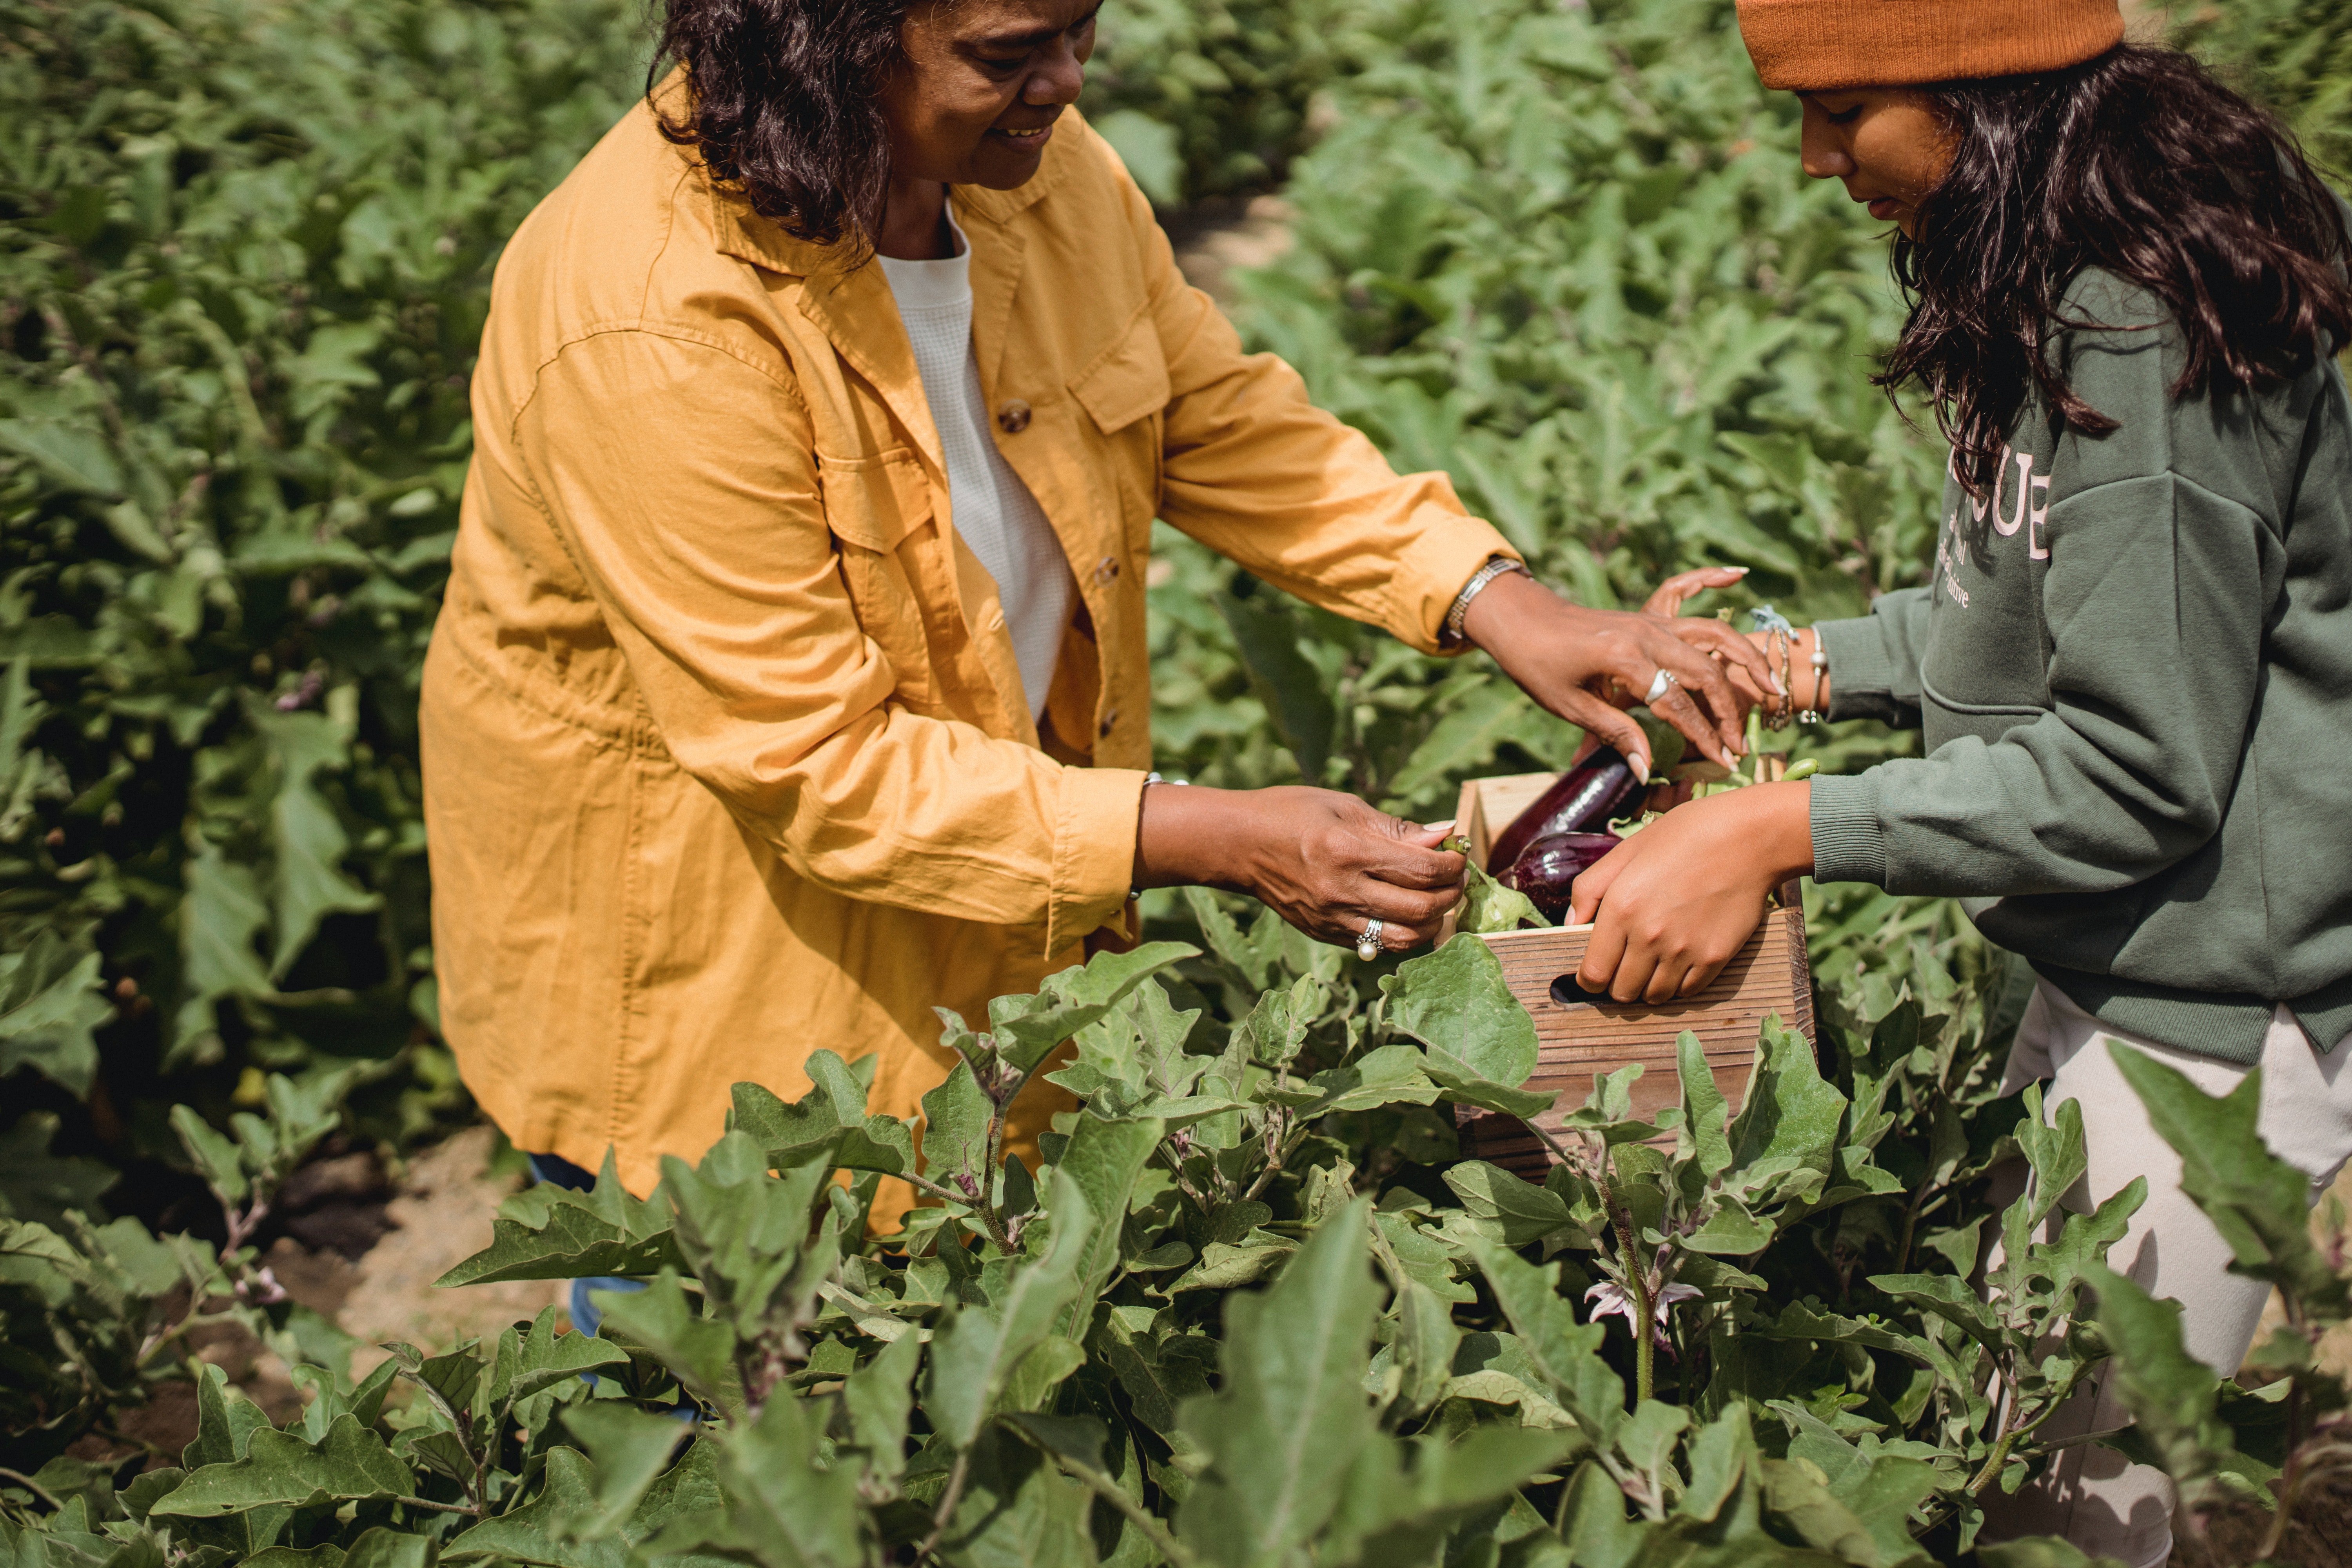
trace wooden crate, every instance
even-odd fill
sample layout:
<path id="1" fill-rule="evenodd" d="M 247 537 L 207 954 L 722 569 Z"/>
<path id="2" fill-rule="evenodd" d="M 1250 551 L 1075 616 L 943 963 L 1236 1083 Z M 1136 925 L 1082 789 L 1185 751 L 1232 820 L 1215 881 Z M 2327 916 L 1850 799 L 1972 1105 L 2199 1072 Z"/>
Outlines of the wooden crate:
<path id="1" fill-rule="evenodd" d="M 1581 1105 L 1596 1073 L 1608 1073 L 1637 1061 L 1646 1068 L 1633 1095 L 1635 1113 L 1643 1116 L 1680 1101 L 1676 1039 L 1684 1030 L 1698 1036 L 1719 1089 L 1735 1107 L 1743 1102 L 1759 1030 L 1769 1016 L 1815 1039 L 1803 917 L 1791 883 L 1782 901 L 1713 982 L 1697 994 L 1655 1007 L 1589 999 L 1573 983 L 1592 928 L 1584 926 L 1486 934 L 1511 988 L 1536 1022 L 1539 1063 L 1525 1088 L 1538 1091 L 1563 1090 L 1559 1111 Z M 1463 787 L 1457 817 L 1477 863 L 1485 868 L 1493 838 L 1547 788 L 1557 775 L 1541 773 L 1470 781 Z M 1463 1153 L 1539 1181 L 1551 1158 L 1549 1152 L 1519 1119 L 1462 1108 L 1458 1116 Z M 1556 1129 L 1558 1110 L 1542 1119 Z"/>

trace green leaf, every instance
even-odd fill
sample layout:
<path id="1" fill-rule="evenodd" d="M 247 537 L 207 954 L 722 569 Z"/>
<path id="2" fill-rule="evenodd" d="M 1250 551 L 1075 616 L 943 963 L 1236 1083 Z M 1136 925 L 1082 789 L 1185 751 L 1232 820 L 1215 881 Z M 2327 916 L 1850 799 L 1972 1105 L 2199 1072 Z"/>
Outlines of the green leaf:
<path id="1" fill-rule="evenodd" d="M 577 1438 L 593 1461 L 597 1487 L 592 1507 L 566 1525 L 580 1540 L 594 1540 L 616 1531 L 628 1518 L 692 1430 L 673 1416 L 644 1411 L 623 1400 L 591 1400 L 567 1407 L 562 1417 L 565 1428 Z"/>
<path id="2" fill-rule="evenodd" d="M 530 1185 L 503 1201 L 493 1223 L 492 1245 L 452 1268 L 434 1283 L 440 1288 L 512 1280 L 650 1275 L 679 1262 L 668 1213 L 659 1201 L 637 1200 L 620 1184 L 613 1155 L 609 1149 L 595 1187 L 585 1193 L 551 1184 Z"/>
<path id="3" fill-rule="evenodd" d="M 2116 1394 L 2131 1415 L 2138 1436 L 2155 1448 L 2156 1460 L 2180 1485 L 2193 1489 L 2195 1483 L 2245 1467 L 2231 1429 L 2216 1412 L 2221 1382 L 2208 1366 L 2186 1352 L 2179 1301 L 2155 1300 L 2136 1282 L 2096 1263 L 2084 1268 L 2084 1278 L 2098 1296 L 2095 1316 L 2114 1357 Z"/>
<path id="4" fill-rule="evenodd" d="M 708 1445 L 697 1442 L 678 1463 L 658 1479 L 620 1528 L 591 1541 L 575 1535 L 576 1522 L 597 1516 L 597 1494 L 589 1459 L 577 1450 L 557 1446 L 547 1450 L 543 1484 L 536 1496 L 497 1517 L 484 1519 L 456 1536 L 443 1550 L 444 1560 L 461 1562 L 495 1557 L 551 1568 L 632 1568 L 636 1548 L 671 1521 L 717 1510 L 721 1500 Z M 716 1558 L 670 1559 L 681 1568 L 719 1568 Z M 754 1429 L 740 1434 L 731 1448 L 755 1442 Z M 750 1499 L 739 1490 L 730 1498 L 738 1510 L 745 1509 Z M 770 1409 L 797 1406 L 797 1400 L 772 1400 Z"/>
<path id="5" fill-rule="evenodd" d="M 189 1471 L 228 1464 L 244 1457 L 253 1433 L 271 1427 L 268 1414 L 241 1393 L 229 1388 L 225 1369 L 208 1363 L 197 1377 L 198 1432 L 183 1451 L 182 1465 Z"/>
<path id="6" fill-rule="evenodd" d="M 86 1096 L 99 1063 L 93 1030 L 111 1017 L 114 1010 L 100 988 L 100 954 L 85 945 L 69 942 L 50 928 L 41 928 L 23 952 L 0 955 L 0 1078 L 28 1065 L 79 1097 Z"/>
<path id="7" fill-rule="evenodd" d="M 2032 1205 L 2027 1215 L 2028 1229 L 2039 1226 L 2059 1205 L 2089 1168 L 2081 1105 L 2070 1100 L 2057 1106 L 2054 1127 L 2044 1123 L 2042 1085 L 2029 1084 L 2022 1096 L 2026 1114 L 2015 1124 L 2014 1133 L 2032 1172 Z M 1949 1116 L 1937 1117 L 1938 1142 L 1959 1142 L 1943 1131 Z M 1955 1167 L 1965 1150 L 1964 1142 L 1945 1163 Z"/>
<path id="8" fill-rule="evenodd" d="M 1283 1069 L 1297 1056 L 1309 1028 L 1322 1009 L 1323 988 L 1310 976 L 1301 975 L 1288 987 L 1265 991 L 1236 1027 L 1236 1038 L 1245 1042 L 1250 1059 L 1267 1068 Z"/>
<path id="9" fill-rule="evenodd" d="M 971 1450 L 969 1485 L 940 1548 L 951 1568 L 1096 1568 L 1096 1551 L 1089 1526 L 1094 1509 L 1093 1493 L 1082 1484 L 1065 1477 L 1034 1445 L 992 1424 Z"/>
<path id="10" fill-rule="evenodd" d="M 1014 1263 L 985 1308 L 966 1307 L 954 1313 L 934 1335 L 924 1405 L 935 1429 L 957 1448 L 967 1448 L 977 1439 L 982 1423 L 1013 1378 L 1022 1361 L 1046 1341 L 1081 1290 L 1080 1268 L 1094 1222 L 1074 1180 L 1057 1173 L 1049 1197 L 1053 1231 L 1044 1257 Z"/>
<path id="11" fill-rule="evenodd" d="M 1109 143 L 1138 184 L 1156 206 L 1175 206 L 1183 197 L 1183 163 L 1178 129 L 1131 108 L 1110 111 L 1090 121 L 1091 127 Z"/>
<path id="12" fill-rule="evenodd" d="M 1465 893 L 1456 913 L 1457 931 L 1471 935 L 1517 931 L 1524 925 L 1548 929 L 1553 922 L 1525 895 L 1500 883 L 1472 861 L 1466 866 Z"/>
<path id="13" fill-rule="evenodd" d="M 845 1379 L 842 1397 L 855 1443 L 865 1450 L 866 1468 L 887 1484 L 895 1485 L 905 1467 L 905 1446 L 914 1398 L 914 1380 L 920 1363 L 921 1342 L 909 1334 L 889 1343 L 866 1365 Z"/>
<path id="14" fill-rule="evenodd" d="M 1482 1223 L 1482 1228 L 1507 1247 L 1518 1247 L 1577 1224 L 1565 1200 L 1546 1187 L 1538 1186 L 1486 1162 L 1466 1161 L 1444 1170 L 1443 1179 L 1462 1201 L 1468 1214 Z"/>
<path id="15" fill-rule="evenodd" d="M 1727 1180 L 1752 1190 L 1772 1178 L 1801 1172 L 1824 1179 L 1829 1173 L 1847 1104 L 1846 1098 L 1820 1076 L 1811 1044 L 1798 1031 L 1775 1026 L 1769 1020 L 1760 1035 L 1744 1105 L 1729 1129 L 1731 1160 Z"/>
<path id="16" fill-rule="evenodd" d="M 1530 1361 L 1547 1382 L 1551 1397 L 1572 1415 L 1597 1447 L 1613 1447 L 1625 1415 L 1624 1383 L 1599 1355 L 1606 1332 L 1600 1323 L 1577 1323 L 1572 1305 L 1562 1293 L 1558 1263 L 1538 1269 L 1506 1247 L 1475 1239 L 1470 1247 Z"/>
<path id="17" fill-rule="evenodd" d="M 559 1309 L 550 1305 L 538 1314 L 527 1333 L 519 1335 L 509 1328 L 499 1342 L 490 1394 L 492 1405 L 521 1401 L 599 1367 L 625 1366 L 629 1357 L 615 1345 L 581 1332 L 557 1334 L 554 1325 Z"/>
<path id="18" fill-rule="evenodd" d="M 1980 1544 L 1977 1550 L 1977 1561 L 1986 1568 L 2129 1568 L 2122 1560 L 2103 1556 L 2094 1558 L 2067 1542 L 2053 1537 L 2029 1537 L 2005 1542 Z"/>
<path id="19" fill-rule="evenodd" d="M 1380 982 L 1388 999 L 1391 1026 L 1433 1047 L 1433 1063 L 1440 1051 L 1476 1078 L 1509 1089 L 1523 1084 L 1538 1065 L 1538 1042 L 1533 1020 L 1508 988 L 1498 960 L 1486 942 L 1472 938 L 1452 940 L 1433 952 L 1407 962 Z"/>
<path id="20" fill-rule="evenodd" d="M 211 1000 L 226 995 L 266 996 L 275 986 L 254 947 L 255 938 L 268 927 L 268 910 L 250 868 L 229 860 L 217 846 L 207 843 L 183 866 L 184 893 L 177 914 L 184 1001 L 174 1025 L 174 1056 L 180 1056 L 214 1031 Z"/>
<path id="21" fill-rule="evenodd" d="M 1372 1413 L 1362 1385 L 1378 1291 L 1368 1266 L 1366 1230 L 1369 1200 L 1358 1199 L 1342 1215 L 1318 1227 L 1265 1294 L 1227 1298 L 1223 1381 L 1217 1394 L 1188 1400 L 1178 1417 L 1182 1429 L 1207 1457 L 1207 1466 L 1177 1511 L 1180 1537 L 1213 1563 L 1283 1563 L 1318 1537 L 1339 1508 L 1360 1452 L 1374 1433 Z"/>
<path id="22" fill-rule="evenodd" d="M 740 1082 L 733 1086 L 730 1127 L 743 1131 L 765 1150 L 770 1163 L 779 1170 L 816 1162 L 898 1176 L 916 1168 L 911 1135 L 906 1124 L 890 1116 L 866 1114 L 866 1088 L 841 1058 L 828 1048 L 812 1052 L 803 1067 L 813 1082 L 810 1093 L 790 1105 L 757 1083 Z"/>
<path id="23" fill-rule="evenodd" d="M 100 1224 L 107 1218 L 99 1198 L 118 1182 L 120 1173 L 100 1162 L 74 1156 L 54 1157 L 48 1149 L 61 1121 L 54 1111 L 37 1110 L 26 1113 L 0 1137 L 0 1216 L 37 1222 L 57 1230 L 65 1227 L 67 1211 L 78 1212 Z"/>
<path id="24" fill-rule="evenodd" d="M 1271 1090 L 1268 1095 L 1277 1102 L 1299 1107 L 1301 1121 L 1314 1121 L 1328 1114 L 1371 1110 L 1389 1104 L 1432 1104 L 1439 1096 L 1439 1087 L 1422 1071 L 1426 1060 L 1423 1051 L 1401 1044 L 1377 1047 L 1342 1067 L 1315 1074 L 1304 1088 L 1289 1091 Z"/>
<path id="25" fill-rule="evenodd" d="M 2227 1096 L 2209 1097 L 2179 1071 L 2144 1053 L 2110 1040 L 2110 1055 L 2147 1109 L 2152 1126 L 2183 1161 L 2181 1190 L 2194 1201 L 2232 1249 L 2231 1271 L 2273 1283 L 2305 1312 L 2321 1310 L 2342 1314 L 2352 1285 L 2326 1263 L 2312 1239 L 2309 1227 L 2310 1182 L 2303 1172 L 2273 1154 L 2258 1131 L 2262 1073 L 2257 1068 Z"/>
<path id="26" fill-rule="evenodd" d="M 1586 1446 L 1577 1433 L 1488 1426 L 1452 1441 L 1427 1436 L 1400 1442 L 1381 1436 L 1361 1448 L 1331 1528 L 1318 1543 L 1324 1562 L 1348 1562 L 1360 1556 L 1366 1568 L 1399 1568 L 1428 1563 L 1436 1554 L 1449 1527 L 1490 1502 L 1514 1496 L 1521 1485 Z"/>
<path id="27" fill-rule="evenodd" d="M 1309 784 L 1320 783 L 1333 746 L 1338 718 L 1322 675 L 1299 649 L 1299 621 L 1272 595 L 1256 594 L 1245 600 L 1221 590 L 1214 600 L 1229 626 L 1244 663 L 1283 741 L 1296 758 L 1301 777 Z"/>
<path id="28" fill-rule="evenodd" d="M 1055 1331 L 1074 1338 L 1079 1336 L 1093 1303 L 1119 1264 L 1123 1220 L 1138 1181 L 1158 1146 L 1162 1132 L 1160 1122 L 1146 1121 L 1112 1123 L 1083 1117 L 1055 1167 L 1054 1196 L 1067 1191 L 1080 1199 L 1088 1232 L 1076 1261 L 1072 1300 L 1055 1321 Z"/>
<path id="29" fill-rule="evenodd" d="M 1688 1030 L 1681 1032 L 1675 1039 L 1684 1117 L 1677 1140 L 1681 1156 L 1691 1160 L 1702 1175 L 1711 1178 L 1730 1168 L 1733 1158 L 1731 1141 L 1726 1127 L 1727 1101 L 1717 1084 L 1697 1036 Z"/>
<path id="30" fill-rule="evenodd" d="M 735 1336 L 726 1325 L 703 1316 L 686 1293 L 675 1270 L 666 1268 L 644 1289 L 631 1292 L 596 1291 L 591 1300 L 603 1314 L 604 1332 L 650 1351 L 690 1394 L 712 1405 L 720 1405 L 730 1390 Z"/>
<path id="31" fill-rule="evenodd" d="M 326 914 L 367 912 L 378 908 L 379 897 L 351 880 L 340 868 L 352 846 L 336 811 L 314 783 L 319 772 L 341 770 L 349 764 L 349 734 L 324 713 L 278 712 L 248 697 L 245 717 L 271 750 L 277 767 L 277 789 L 269 809 L 275 861 L 273 889 L 274 958 L 269 973 L 272 983 L 283 977 L 306 948 Z"/>
<path id="32" fill-rule="evenodd" d="M 992 1173 L 988 1167 L 990 1131 L 997 1108 L 981 1088 L 969 1061 L 959 1061 L 941 1083 L 921 1097 L 924 1118 L 921 1143 L 923 1173 L 938 1184 L 962 1194 L 967 1201 L 978 1205 L 987 1193 Z"/>
<path id="33" fill-rule="evenodd" d="M 342 1557 L 340 1568 L 434 1568 L 439 1558 L 439 1543 L 430 1537 L 379 1526 L 363 1530 Z"/>
<path id="34" fill-rule="evenodd" d="M 252 1431 L 242 1458 L 194 1468 L 178 1488 L 151 1507 L 151 1513 L 190 1518 L 215 1518 L 272 1505 L 303 1508 L 325 1503 L 414 1496 L 415 1484 L 408 1468 L 391 1453 L 380 1437 L 348 1414 L 333 1422 L 323 1440 L 314 1445 L 293 1434 L 265 1428 Z"/>
<path id="35" fill-rule="evenodd" d="M 1083 964 L 1050 974 L 1035 994 L 998 997 L 990 1004 L 991 1033 L 1003 1058 L 1017 1073 L 1030 1073 L 1055 1047 L 1107 1015 L 1148 977 L 1185 959 L 1198 956 L 1198 949 L 1176 942 L 1152 942 L 1124 952 L 1105 951 Z"/>

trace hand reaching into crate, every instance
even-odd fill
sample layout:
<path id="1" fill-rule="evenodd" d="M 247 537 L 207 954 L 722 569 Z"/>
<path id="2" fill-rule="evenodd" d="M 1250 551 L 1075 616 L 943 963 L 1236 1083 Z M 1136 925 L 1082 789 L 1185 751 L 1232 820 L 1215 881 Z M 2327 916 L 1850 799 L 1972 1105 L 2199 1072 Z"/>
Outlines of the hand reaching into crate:
<path id="1" fill-rule="evenodd" d="M 1809 783 L 1763 784 L 1689 803 L 1653 821 L 1575 880 L 1570 920 L 1595 926 L 1577 977 L 1579 984 L 1622 1002 L 1661 1004 L 1702 990 L 1739 950 L 1764 917 L 1772 893 L 1782 883 L 1813 869 Z"/>
<path id="2" fill-rule="evenodd" d="M 1496 579 L 1473 603 L 1462 627 L 1468 640 L 1489 653 L 1507 675 L 1548 710 L 1601 737 L 1646 771 L 1652 760 L 1648 740 L 1624 709 L 1643 703 L 1685 735 L 1702 754 L 1728 768 L 1744 751 L 1743 721 L 1746 706 L 1727 670 L 1738 669 L 1746 687 L 1764 688 L 1774 679 L 1762 654 L 1729 626 L 1711 619 L 1596 610 L 1570 604 L 1526 574 L 1512 574 Z M 1738 582 L 1741 568 L 1711 568 L 1676 577 L 1683 596 Z"/>

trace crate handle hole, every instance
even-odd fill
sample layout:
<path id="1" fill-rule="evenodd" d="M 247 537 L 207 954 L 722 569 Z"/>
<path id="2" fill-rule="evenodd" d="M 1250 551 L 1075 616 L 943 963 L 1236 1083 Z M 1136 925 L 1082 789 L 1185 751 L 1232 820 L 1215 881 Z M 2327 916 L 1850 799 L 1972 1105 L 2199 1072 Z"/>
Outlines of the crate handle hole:
<path id="1" fill-rule="evenodd" d="M 1555 977 L 1549 987 L 1549 996 L 1554 1003 L 1563 1006 L 1612 1005 L 1614 1000 L 1605 992 L 1588 991 L 1578 981 L 1574 973 L 1567 973 Z"/>

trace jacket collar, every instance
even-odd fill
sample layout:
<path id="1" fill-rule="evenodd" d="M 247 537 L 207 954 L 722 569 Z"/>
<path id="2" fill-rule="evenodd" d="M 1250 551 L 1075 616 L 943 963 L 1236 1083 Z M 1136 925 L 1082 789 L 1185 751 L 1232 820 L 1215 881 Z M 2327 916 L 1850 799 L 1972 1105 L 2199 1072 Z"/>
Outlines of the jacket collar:
<path id="1" fill-rule="evenodd" d="M 852 268 L 853 246 L 848 240 L 823 246 L 793 237 L 779 223 L 754 211 L 743 192 L 711 180 L 706 170 L 697 169 L 705 192 L 714 249 L 765 270 L 803 279 L 799 306 L 851 366 L 882 395 L 943 481 L 944 460 L 919 374 L 886 278 L 873 263 Z M 1086 155 L 1077 143 L 1092 133 L 1074 108 L 1063 115 L 1068 133 L 1054 138 L 1036 177 L 1009 192 L 959 185 L 953 192 L 959 219 L 974 236 L 974 351 L 985 385 L 993 393 L 1004 348 L 1005 328 L 1026 249 L 1015 218 L 1051 194 L 1067 177 L 1072 158 Z M 675 78 L 657 90 L 656 102 L 674 89 Z"/>

